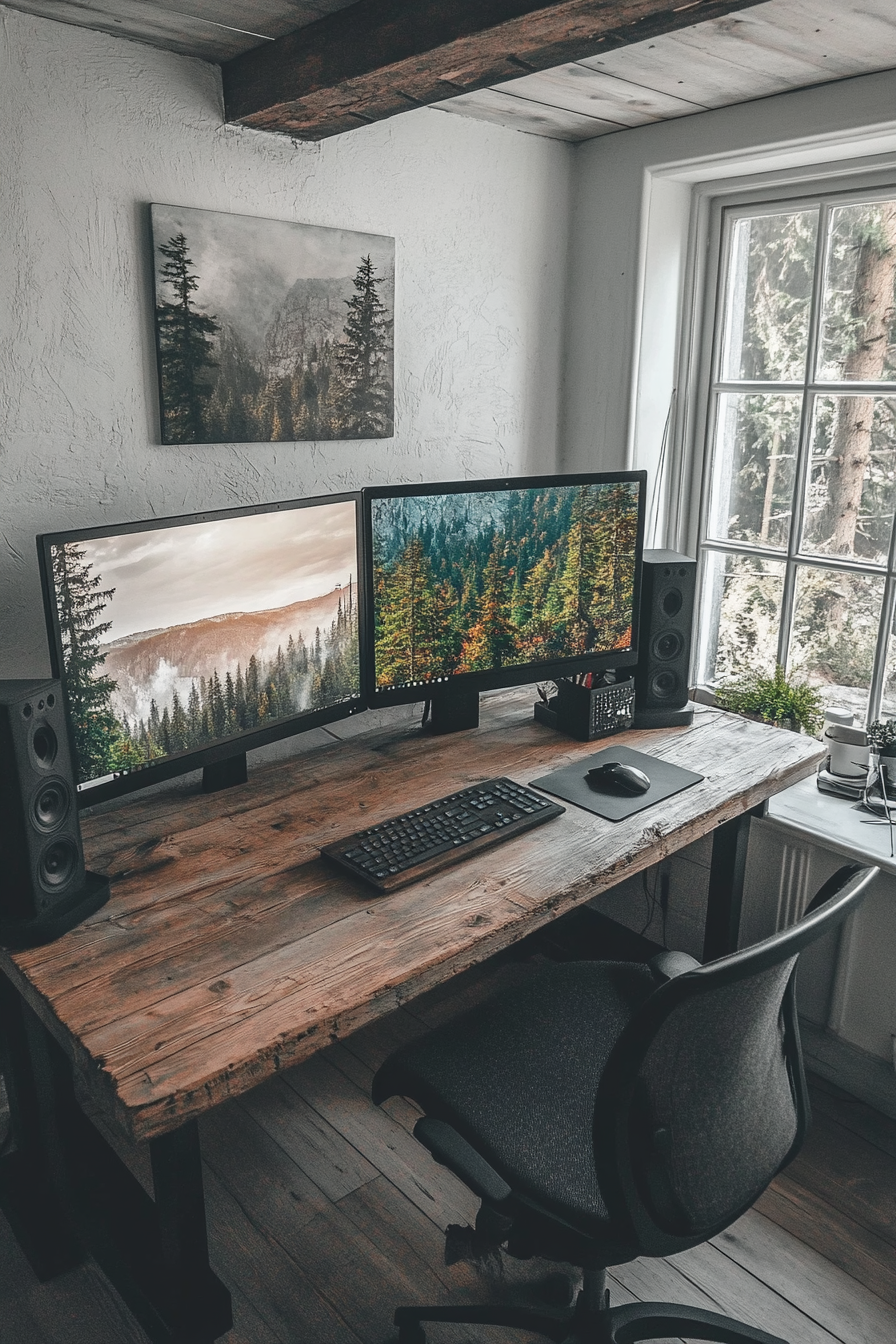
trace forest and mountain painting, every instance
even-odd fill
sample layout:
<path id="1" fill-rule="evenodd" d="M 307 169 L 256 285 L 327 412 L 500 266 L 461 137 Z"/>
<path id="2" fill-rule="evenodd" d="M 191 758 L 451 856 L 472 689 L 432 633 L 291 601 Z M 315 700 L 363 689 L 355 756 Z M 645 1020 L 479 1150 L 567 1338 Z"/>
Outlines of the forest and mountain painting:
<path id="1" fill-rule="evenodd" d="M 51 547 L 52 574 L 61 638 L 65 686 L 72 724 L 79 783 L 93 781 L 200 748 L 282 720 L 350 700 L 359 694 L 356 519 L 354 501 L 335 502 L 57 543 Z"/>
<path id="2" fill-rule="evenodd" d="M 378 687 L 394 687 L 449 676 L 631 647 L 640 483 L 624 482 L 382 498 L 371 500 L 374 558 L 375 678 Z"/>
<path id="3" fill-rule="evenodd" d="M 393 434 L 394 239 L 378 235 L 155 204 L 151 206 L 156 302 L 155 309 L 163 444 L 353 439 L 388 437 Z"/>

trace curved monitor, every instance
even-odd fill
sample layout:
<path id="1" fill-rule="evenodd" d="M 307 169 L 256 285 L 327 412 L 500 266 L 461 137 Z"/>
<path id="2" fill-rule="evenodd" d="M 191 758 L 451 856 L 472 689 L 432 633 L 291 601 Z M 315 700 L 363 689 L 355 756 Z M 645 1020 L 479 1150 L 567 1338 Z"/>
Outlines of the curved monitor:
<path id="1" fill-rule="evenodd" d="M 38 542 L 54 674 L 62 681 L 76 763 L 79 807 L 203 766 L 209 788 L 244 777 L 246 750 L 363 710 L 358 622 L 359 496 L 351 494 L 45 535 Z"/>
<path id="2" fill-rule="evenodd" d="M 579 672 L 629 666 L 637 662 L 637 631 L 646 492 L 646 472 L 617 472 L 364 489 L 363 502 L 368 549 L 365 581 L 370 624 L 365 649 L 370 675 L 369 704 L 377 706 L 547 679 Z"/>

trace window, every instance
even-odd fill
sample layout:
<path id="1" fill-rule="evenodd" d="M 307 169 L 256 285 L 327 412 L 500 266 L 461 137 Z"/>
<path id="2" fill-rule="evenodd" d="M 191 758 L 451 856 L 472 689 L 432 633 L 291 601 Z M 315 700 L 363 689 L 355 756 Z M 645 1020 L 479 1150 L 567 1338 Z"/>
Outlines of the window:
<path id="1" fill-rule="evenodd" d="M 709 387 L 707 458 L 700 538 L 702 585 L 697 653 L 699 681 L 713 685 L 751 667 L 771 671 L 777 660 L 821 689 L 825 702 L 850 706 L 858 717 L 896 716 L 896 553 L 893 534 L 896 466 L 896 191 L 824 196 L 782 204 L 730 207 L 720 212 L 720 268 Z"/>

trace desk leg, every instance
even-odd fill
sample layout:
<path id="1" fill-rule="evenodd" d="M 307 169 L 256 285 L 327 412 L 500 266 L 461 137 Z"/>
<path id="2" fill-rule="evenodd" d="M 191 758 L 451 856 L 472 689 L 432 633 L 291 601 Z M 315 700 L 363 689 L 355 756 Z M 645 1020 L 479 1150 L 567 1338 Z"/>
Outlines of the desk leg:
<path id="1" fill-rule="evenodd" d="M 222 1288 L 209 1269 L 207 1235 L 198 1127 L 194 1120 L 172 1132 L 149 1142 L 156 1207 L 158 1217 L 161 1255 L 166 1279 L 170 1285 L 177 1313 L 196 1332 L 188 1337 L 197 1344 L 211 1344 L 217 1336 L 211 1333 L 206 1300 L 208 1292 L 214 1299 L 215 1287 Z M 204 1284 L 206 1292 L 197 1292 Z M 226 1310 L 229 1317 L 229 1294 Z"/>
<path id="2" fill-rule="evenodd" d="M 763 816 L 765 808 L 764 803 L 748 813 L 719 825 L 713 833 L 713 839 L 703 953 L 703 962 L 714 960 L 736 950 L 741 916 L 750 816 Z"/>
<path id="3" fill-rule="evenodd" d="M 91 1253 L 154 1344 L 212 1344 L 232 1327 L 230 1295 L 211 1270 L 208 1263 L 198 1135 L 195 1121 L 151 1144 L 155 1201 L 147 1193 L 77 1103 L 69 1059 L 26 1004 L 19 999 L 18 1009 L 24 1029 L 21 1042 L 33 1083 L 33 1106 L 37 1121 L 33 1149 L 35 1170 L 48 1172 L 56 1204 L 64 1210 L 64 1224 L 76 1228 L 78 1242 Z"/>
<path id="4" fill-rule="evenodd" d="M 10 1112 L 11 1138 L 10 1150 L 0 1159 L 0 1207 L 39 1280 L 46 1281 L 78 1265 L 85 1255 L 71 1221 L 54 1187 L 46 1141 L 48 1137 L 45 1126 L 46 1102 L 31 1057 L 22 1000 L 5 976 L 0 975 L 0 1064 L 6 1084 Z"/>

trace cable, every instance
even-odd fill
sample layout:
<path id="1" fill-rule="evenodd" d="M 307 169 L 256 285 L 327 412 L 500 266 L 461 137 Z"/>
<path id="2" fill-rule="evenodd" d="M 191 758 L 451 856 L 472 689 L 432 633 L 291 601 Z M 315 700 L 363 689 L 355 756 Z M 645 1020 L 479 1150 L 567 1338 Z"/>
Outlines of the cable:
<path id="1" fill-rule="evenodd" d="M 654 889 L 651 893 L 648 883 L 648 877 L 649 869 L 644 869 L 642 873 L 642 885 L 646 903 L 647 916 L 644 925 L 639 931 L 639 936 L 645 936 L 656 914 L 658 902 L 656 891 L 659 876 L 658 869 L 655 873 Z"/>
<path id="2" fill-rule="evenodd" d="M 668 949 L 667 930 L 667 922 L 669 891 L 669 871 L 663 871 L 660 865 L 655 865 L 653 891 L 648 884 L 649 868 L 642 871 L 642 885 L 646 903 L 647 917 L 643 927 L 639 930 L 640 936 L 644 936 L 659 911 L 661 918 L 661 938 L 663 947 Z"/>
<path id="3" fill-rule="evenodd" d="M 670 882 L 670 874 L 668 869 L 661 871 L 659 877 L 660 895 L 659 899 L 662 916 L 662 943 L 664 948 L 668 949 L 667 924 Z"/>
<path id="4" fill-rule="evenodd" d="M 13 1124 L 11 1115 L 9 1111 L 9 1091 L 6 1085 L 6 1075 L 0 1071 L 0 1097 L 4 1104 L 4 1108 L 7 1112 L 7 1124 L 5 1132 L 0 1143 L 0 1159 L 6 1155 L 13 1141 Z"/>

